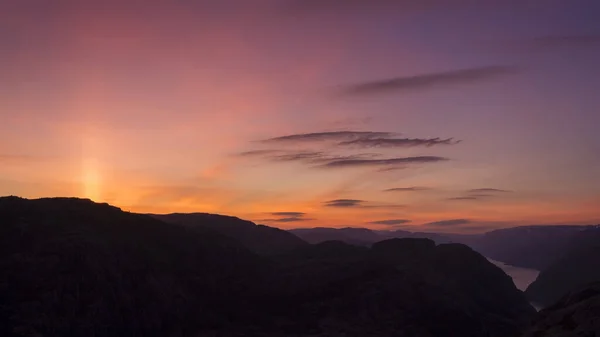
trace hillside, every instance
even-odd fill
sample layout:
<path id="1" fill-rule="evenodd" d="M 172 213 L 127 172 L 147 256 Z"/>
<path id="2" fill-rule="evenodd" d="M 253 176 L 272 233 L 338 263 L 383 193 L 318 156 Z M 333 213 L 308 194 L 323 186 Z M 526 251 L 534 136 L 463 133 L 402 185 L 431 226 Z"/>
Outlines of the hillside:
<path id="1" fill-rule="evenodd" d="M 564 256 L 542 271 L 536 280 L 526 289 L 526 294 L 530 300 L 543 306 L 551 305 L 570 291 L 578 288 L 588 283 L 600 281 L 600 228 L 592 228 L 581 232 L 577 236 L 573 237 L 566 250 Z"/>
<path id="2" fill-rule="evenodd" d="M 566 295 L 553 305 L 543 310 L 538 314 L 530 328 L 524 333 L 522 337 L 573 337 L 588 336 L 592 337 L 600 335 L 600 283 L 589 284 L 572 291 Z"/>
<path id="3" fill-rule="evenodd" d="M 193 229 L 198 228 L 211 230 L 233 239 L 240 243 L 248 249 L 258 254 L 265 255 L 277 254 L 306 245 L 306 242 L 289 232 L 277 228 L 261 225 L 257 225 L 252 222 L 233 217 L 203 213 L 195 213 L 187 214 L 175 213 L 164 215 L 151 215 L 154 217 L 166 222 L 186 226 Z"/>

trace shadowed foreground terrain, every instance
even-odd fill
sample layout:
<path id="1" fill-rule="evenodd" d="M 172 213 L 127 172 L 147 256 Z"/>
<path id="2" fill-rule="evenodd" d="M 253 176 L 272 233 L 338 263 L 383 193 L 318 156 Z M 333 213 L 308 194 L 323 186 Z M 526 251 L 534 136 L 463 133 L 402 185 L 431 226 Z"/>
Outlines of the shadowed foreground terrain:
<path id="1" fill-rule="evenodd" d="M 460 336 L 511 336 L 519 333 L 535 313 L 521 292 L 517 290 L 509 277 L 479 254 L 461 244 L 436 245 L 429 239 L 393 239 L 377 243 L 370 248 L 356 247 L 340 242 L 326 242 L 316 245 L 301 244 L 291 250 L 271 256 L 258 256 L 236 240 L 201 226 L 186 226 L 166 223 L 150 216 L 124 212 L 112 206 L 79 199 L 47 199 L 31 200 L 9 197 L 0 199 L 0 335 L 5 336 Z"/>
<path id="2" fill-rule="evenodd" d="M 526 293 L 527 297 L 532 301 L 540 304 L 545 307 L 553 304 L 572 290 L 581 288 L 590 283 L 596 282 L 600 282 L 600 228 L 594 227 L 581 232 L 574 236 L 563 253 L 563 256 L 541 272 L 537 279 L 527 288 Z"/>
<path id="3" fill-rule="evenodd" d="M 593 283 L 580 288 L 571 292 L 556 303 L 540 312 L 531 326 L 522 337 L 594 337 L 600 335 L 600 283 Z"/>

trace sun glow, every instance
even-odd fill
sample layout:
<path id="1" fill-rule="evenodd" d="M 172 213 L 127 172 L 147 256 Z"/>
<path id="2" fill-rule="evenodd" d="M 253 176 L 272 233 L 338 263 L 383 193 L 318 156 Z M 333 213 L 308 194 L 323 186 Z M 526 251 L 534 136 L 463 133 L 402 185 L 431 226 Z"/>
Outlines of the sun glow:
<path id="1" fill-rule="evenodd" d="M 92 200 L 97 201 L 101 198 L 101 176 L 99 172 L 99 168 L 97 159 L 92 158 L 88 158 L 83 161 L 82 174 L 81 180 L 83 196 Z"/>

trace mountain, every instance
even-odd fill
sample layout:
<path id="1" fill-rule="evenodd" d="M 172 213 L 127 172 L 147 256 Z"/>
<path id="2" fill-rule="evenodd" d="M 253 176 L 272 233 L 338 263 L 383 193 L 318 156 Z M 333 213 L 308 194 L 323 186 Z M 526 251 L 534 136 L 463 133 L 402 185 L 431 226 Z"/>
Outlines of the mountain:
<path id="1" fill-rule="evenodd" d="M 290 232 L 307 242 L 314 244 L 329 241 L 341 241 L 349 244 L 367 246 L 378 241 L 386 239 L 387 237 L 381 235 L 374 231 L 364 228 L 354 228 L 350 227 L 346 228 L 332 228 L 318 227 L 316 228 L 309 228 L 293 229 L 288 232 Z"/>
<path id="2" fill-rule="evenodd" d="M 326 242 L 315 245 L 303 244 L 267 258 L 253 253 L 241 243 L 206 226 L 184 225 L 164 222 L 151 216 L 125 212 L 108 204 L 97 204 L 88 200 L 59 198 L 31 200 L 9 197 L 0 199 L 0 336 L 26 336 L 262 336 L 273 337 L 294 336 L 436 336 L 498 337 L 518 334 L 535 312 L 521 292 L 517 290 L 509 277 L 479 254 L 466 246 L 458 244 L 436 245 L 432 240 L 394 239 L 377 243 L 371 248 L 354 246 L 341 242 Z"/>
<path id="3" fill-rule="evenodd" d="M 128 213 L 112 206 L 79 199 L 47 199 L 29 200 L 13 197 L 0 198 L 0 336 L 168 336 L 189 335 L 195 331 L 218 328 L 252 320 L 251 301 L 269 267 L 259 258 L 228 238 L 209 230 L 191 230 L 182 226 L 169 225 L 146 215 Z"/>
<path id="4" fill-rule="evenodd" d="M 538 314 L 530 328 L 521 337 L 571 337 L 590 336 L 588 337 L 600 336 L 600 282 L 596 282 L 582 287 L 569 293 L 553 305 L 543 310 Z"/>
<path id="5" fill-rule="evenodd" d="M 437 243 L 449 243 L 457 241 L 452 237 L 445 234 L 422 232 L 413 232 L 402 230 L 372 230 L 365 228 L 356 228 L 352 227 L 342 228 L 332 228 L 319 227 L 315 228 L 305 228 L 288 230 L 305 241 L 314 244 L 329 241 L 341 241 L 346 243 L 355 245 L 368 246 L 380 241 L 393 238 L 428 238 L 433 240 Z"/>
<path id="6" fill-rule="evenodd" d="M 589 226 L 526 226 L 495 230 L 484 234 L 478 237 L 471 237 L 464 240 L 457 238 L 456 240 L 470 246 L 482 254 L 488 257 L 511 265 L 539 270 L 543 270 L 554 262 L 561 258 L 574 236 L 578 235 L 581 231 L 589 228 Z"/>
<path id="7" fill-rule="evenodd" d="M 600 281 L 600 227 L 598 228 L 590 228 L 580 232 L 572 238 L 563 257 L 559 259 L 541 272 L 537 279 L 526 289 L 526 294 L 530 300 L 543 306 L 551 305 L 571 290 L 575 289 L 592 282 Z"/>
<path id="8" fill-rule="evenodd" d="M 203 213 L 195 213 L 187 214 L 175 213 L 164 215 L 152 215 L 152 216 L 165 222 L 182 225 L 191 228 L 201 228 L 211 230 L 233 239 L 240 243 L 248 249 L 258 254 L 267 255 L 278 254 L 293 249 L 295 249 L 307 244 L 303 240 L 289 232 L 276 228 L 260 225 L 234 217 Z"/>
<path id="9" fill-rule="evenodd" d="M 376 243 L 370 249 L 351 245 L 338 241 L 329 241 L 303 248 L 280 257 L 283 293 L 295 299 L 296 306 L 279 308 L 278 312 L 291 315 L 304 310 L 303 325 L 309 327 L 309 331 L 320 331 L 323 336 L 509 336 L 519 332 L 535 313 L 521 292 L 516 289 L 510 277 L 482 256 L 466 246 L 458 244 L 437 245 L 430 239 L 391 239 Z"/>

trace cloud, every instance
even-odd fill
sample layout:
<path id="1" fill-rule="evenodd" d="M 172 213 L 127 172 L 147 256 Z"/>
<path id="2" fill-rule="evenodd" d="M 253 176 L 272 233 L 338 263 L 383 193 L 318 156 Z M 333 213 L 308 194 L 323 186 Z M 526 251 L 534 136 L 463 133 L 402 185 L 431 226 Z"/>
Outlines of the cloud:
<path id="1" fill-rule="evenodd" d="M 359 131 L 332 131 L 328 132 L 300 133 L 266 139 L 261 141 L 264 143 L 296 143 L 303 142 L 326 141 L 337 141 L 361 139 L 366 139 L 378 137 L 382 137 L 382 138 L 395 136 L 397 134 L 389 132 Z"/>
<path id="2" fill-rule="evenodd" d="M 479 188 L 477 189 L 473 189 L 466 191 L 469 193 L 503 193 L 512 192 L 508 190 L 507 190 L 492 188 Z"/>
<path id="3" fill-rule="evenodd" d="M 337 199 L 335 200 L 327 201 L 323 204 L 327 207 L 354 207 L 361 206 L 363 205 L 365 201 L 361 200 L 353 199 Z"/>
<path id="4" fill-rule="evenodd" d="M 443 72 L 431 73 L 405 77 L 399 77 L 356 84 L 347 86 L 341 90 L 341 94 L 345 96 L 359 96 L 402 91 L 430 89 L 436 87 L 475 83 L 495 79 L 504 76 L 516 73 L 518 68 L 511 66 L 487 66 L 484 67 L 465 69 Z"/>
<path id="5" fill-rule="evenodd" d="M 450 160 L 447 158 L 435 156 L 418 156 L 416 157 L 393 158 L 387 159 L 352 159 L 336 160 L 330 161 L 322 165 L 322 167 L 331 168 L 358 167 L 383 166 L 401 165 L 414 164 L 420 164 L 440 162 Z"/>
<path id="6" fill-rule="evenodd" d="M 439 227 L 458 226 L 472 223 L 472 221 L 468 219 L 451 219 L 449 220 L 443 220 L 424 224 L 424 226 Z"/>
<path id="7" fill-rule="evenodd" d="M 583 47 L 600 46 L 600 34 L 591 34 L 589 35 L 574 35 L 552 36 L 547 36 L 535 38 L 529 41 L 528 44 L 534 49 L 539 50 L 543 50 L 565 48 L 576 48 Z"/>
<path id="8" fill-rule="evenodd" d="M 448 198 L 445 200 L 458 201 L 477 200 L 479 200 L 479 197 L 475 196 L 464 196 L 462 197 L 456 197 Z"/>
<path id="9" fill-rule="evenodd" d="M 260 156 L 271 155 L 282 152 L 282 150 L 253 150 L 249 151 L 241 152 L 237 154 L 238 156 L 247 157 Z"/>
<path id="10" fill-rule="evenodd" d="M 306 213 L 302 212 L 272 212 L 274 213 L 269 213 L 273 216 L 278 216 L 295 217 L 301 217 L 306 215 Z"/>
<path id="11" fill-rule="evenodd" d="M 405 208 L 405 205 L 391 204 L 386 204 L 370 202 L 364 200 L 352 199 L 335 199 L 337 200 L 332 200 L 324 202 L 323 205 L 326 207 L 349 208 L 373 209 L 375 208 L 388 209 L 392 209 Z"/>
<path id="12" fill-rule="evenodd" d="M 430 188 L 424 187 L 400 187 L 398 188 L 392 188 L 384 190 L 384 192 L 412 192 L 421 191 L 430 190 Z"/>
<path id="13" fill-rule="evenodd" d="M 412 222 L 410 221 L 412 220 L 402 219 L 391 219 L 389 220 L 382 220 L 370 222 L 367 223 L 371 224 L 384 225 L 389 225 L 391 226 L 396 225 L 400 225 L 408 223 Z"/>
<path id="14" fill-rule="evenodd" d="M 282 223 L 297 222 L 310 221 L 317 220 L 312 218 L 294 217 L 284 217 L 286 218 L 268 219 L 262 219 L 258 221 L 263 222 L 269 222 Z"/>
<path id="15" fill-rule="evenodd" d="M 358 139 L 339 143 L 339 145 L 346 146 L 373 147 L 382 147 L 386 148 L 395 147 L 415 147 L 419 146 L 430 147 L 440 145 L 455 145 L 461 142 L 460 140 L 455 141 L 453 138 L 443 139 L 438 138 L 422 139 L 416 138 L 412 139 L 408 138 L 399 139 L 395 138 L 370 138 L 366 139 Z"/>
<path id="16" fill-rule="evenodd" d="M 256 220 L 259 222 L 266 222 L 285 223 L 294 222 L 311 221 L 316 219 L 305 217 L 307 213 L 301 212 L 273 212 L 268 214 L 277 218 L 271 218 Z"/>

